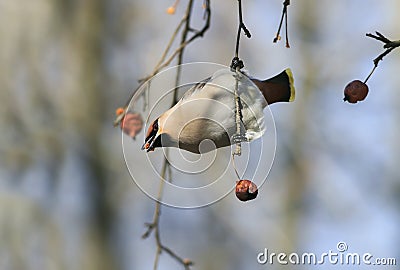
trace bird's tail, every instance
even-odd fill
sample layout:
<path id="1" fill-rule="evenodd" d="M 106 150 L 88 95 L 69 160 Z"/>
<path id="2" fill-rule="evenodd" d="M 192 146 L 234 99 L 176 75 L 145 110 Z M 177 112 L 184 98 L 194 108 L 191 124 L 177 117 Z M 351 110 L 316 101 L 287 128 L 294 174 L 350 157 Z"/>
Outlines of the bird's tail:
<path id="1" fill-rule="evenodd" d="M 263 81 L 252 79 L 252 80 L 262 92 L 268 104 L 272 104 L 276 102 L 290 102 L 294 101 L 295 97 L 295 93 L 294 80 L 291 70 L 288 68 L 279 74 L 269 79 Z"/>

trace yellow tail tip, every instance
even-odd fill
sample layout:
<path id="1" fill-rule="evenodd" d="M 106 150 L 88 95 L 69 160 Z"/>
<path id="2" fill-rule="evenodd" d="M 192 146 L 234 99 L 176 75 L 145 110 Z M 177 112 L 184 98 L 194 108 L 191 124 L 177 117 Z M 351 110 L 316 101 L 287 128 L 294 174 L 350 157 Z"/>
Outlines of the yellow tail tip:
<path id="1" fill-rule="evenodd" d="M 289 102 L 293 102 L 295 99 L 295 93 L 294 78 L 292 72 L 290 68 L 286 68 L 288 69 L 285 69 L 285 71 L 289 79 L 290 95 Z"/>

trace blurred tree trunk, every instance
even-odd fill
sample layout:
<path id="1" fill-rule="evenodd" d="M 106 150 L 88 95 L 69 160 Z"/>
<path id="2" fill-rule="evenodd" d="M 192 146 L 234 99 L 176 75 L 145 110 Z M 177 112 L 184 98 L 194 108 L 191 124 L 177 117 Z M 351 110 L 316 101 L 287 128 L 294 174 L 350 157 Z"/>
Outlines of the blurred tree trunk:
<path id="1" fill-rule="evenodd" d="M 93 214 L 92 224 L 89 224 L 89 228 L 94 228 L 87 236 L 88 249 L 89 256 L 84 256 L 84 269 L 116 269 L 110 242 L 111 226 L 113 218 L 111 206 L 107 197 L 107 180 L 109 176 L 107 170 L 107 155 L 102 139 L 102 131 L 107 105 L 103 95 L 107 89 L 107 84 L 104 59 L 105 54 L 104 50 L 106 34 L 105 14 L 107 3 L 102 0 L 89 0 L 87 1 L 77 1 L 70 3 L 59 2 L 59 11 L 69 23 L 63 23 L 66 27 L 67 34 L 66 40 L 70 56 L 70 63 L 74 70 L 76 82 L 75 89 L 69 89 L 72 94 L 67 105 L 71 119 L 70 126 L 75 128 L 79 133 L 77 155 L 86 170 L 88 190 L 92 199 L 91 203 Z"/>

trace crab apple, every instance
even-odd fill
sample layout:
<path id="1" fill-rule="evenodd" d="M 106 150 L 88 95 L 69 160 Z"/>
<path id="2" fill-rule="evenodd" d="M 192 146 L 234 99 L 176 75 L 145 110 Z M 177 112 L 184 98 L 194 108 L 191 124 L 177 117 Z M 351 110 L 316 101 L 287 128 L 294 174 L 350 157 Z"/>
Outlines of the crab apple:
<path id="1" fill-rule="evenodd" d="M 367 95 L 369 90 L 367 84 L 359 80 L 355 80 L 351 82 L 345 87 L 344 94 L 344 101 L 348 101 L 350 103 L 356 103 L 365 99 Z"/>
<path id="2" fill-rule="evenodd" d="M 236 197 L 241 201 L 245 201 L 252 200 L 256 198 L 258 194 L 258 189 L 256 185 L 256 184 L 249 180 L 239 180 L 238 182 L 237 180 L 235 191 Z"/>

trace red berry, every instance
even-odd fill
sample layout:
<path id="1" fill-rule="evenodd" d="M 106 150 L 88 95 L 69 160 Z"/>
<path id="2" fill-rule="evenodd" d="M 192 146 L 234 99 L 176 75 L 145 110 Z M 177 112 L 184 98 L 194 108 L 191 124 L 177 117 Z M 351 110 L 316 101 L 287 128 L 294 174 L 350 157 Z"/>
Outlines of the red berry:
<path id="1" fill-rule="evenodd" d="M 344 94 L 344 101 L 348 101 L 350 103 L 356 103 L 365 99 L 367 95 L 369 90 L 367 85 L 359 80 L 355 80 L 351 82 L 345 87 Z"/>
<path id="2" fill-rule="evenodd" d="M 176 11 L 175 7 L 171 6 L 167 8 L 166 12 L 171 15 L 175 14 L 175 9 Z"/>
<path id="3" fill-rule="evenodd" d="M 189 266 L 193 265 L 193 263 L 190 259 L 186 258 L 185 257 L 182 261 L 185 266 Z"/>
<path id="4" fill-rule="evenodd" d="M 143 126 L 143 121 L 140 114 L 139 113 L 127 112 L 121 122 L 121 129 L 122 129 L 124 133 L 133 138 L 140 132 Z"/>
<path id="5" fill-rule="evenodd" d="M 236 191 L 235 189 L 236 197 L 241 201 L 245 201 L 252 200 L 256 198 L 258 194 L 258 189 L 256 185 L 252 181 L 248 180 L 239 180 L 236 184 Z"/>
<path id="6" fill-rule="evenodd" d="M 118 108 L 117 108 L 115 112 L 117 116 L 122 115 L 120 114 L 124 113 L 125 110 L 121 107 L 120 107 Z"/>

